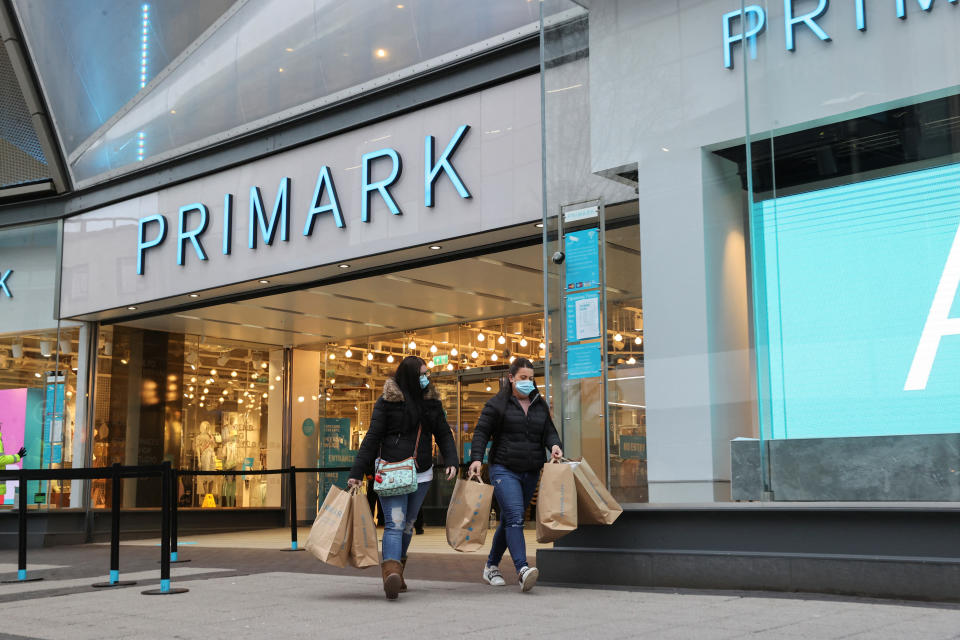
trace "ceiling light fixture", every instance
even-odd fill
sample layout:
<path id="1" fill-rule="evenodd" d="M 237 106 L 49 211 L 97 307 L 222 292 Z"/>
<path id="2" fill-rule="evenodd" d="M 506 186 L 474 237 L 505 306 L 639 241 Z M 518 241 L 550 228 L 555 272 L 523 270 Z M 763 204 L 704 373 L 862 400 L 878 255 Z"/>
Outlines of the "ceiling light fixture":
<path id="1" fill-rule="evenodd" d="M 348 348 L 345 353 L 345 357 L 350 358 L 352 357 L 352 350 Z"/>
<path id="2" fill-rule="evenodd" d="M 613 338 L 614 341 L 617 342 L 622 342 L 623 338 L 623 336 L 619 333 L 617 333 Z"/>
<path id="3" fill-rule="evenodd" d="M 485 337 L 483 333 L 482 332 L 477 335 L 477 339 L 479 342 L 483 342 L 485 341 Z"/>
<path id="4" fill-rule="evenodd" d="M 370 351 L 367 355 L 367 359 L 369 360 L 373 360 L 374 358 L 374 354 L 371 352 Z"/>
<path id="5" fill-rule="evenodd" d="M 458 351 L 456 348 L 452 348 L 450 351 L 450 355 L 455 357 L 456 356 L 460 353 Z"/>
<path id="6" fill-rule="evenodd" d="M 642 343 L 642 337 L 638 336 L 634 339 L 635 344 L 637 345 L 641 345 Z"/>
<path id="7" fill-rule="evenodd" d="M 411 351 L 417 349 L 417 343 L 416 345 L 415 341 L 411 340 L 408 345 L 408 347 Z"/>
<path id="8" fill-rule="evenodd" d="M 138 308 L 135 306 L 128 306 L 127 309 L 130 310 L 135 310 Z"/>
<path id="9" fill-rule="evenodd" d="M 526 347 L 528 343 L 526 339 L 522 337 L 519 343 L 521 347 Z"/>
<path id="10" fill-rule="evenodd" d="M 330 353 L 329 355 L 329 359 L 331 360 L 335 360 L 336 359 L 336 355 L 334 353 Z"/>
<path id="11" fill-rule="evenodd" d="M 431 245 L 429 248 L 432 250 L 438 250 L 442 249 L 442 246 L 440 245 Z"/>
<path id="12" fill-rule="evenodd" d="M 471 353 L 471 357 L 475 359 L 478 358 L 479 353 L 475 350 L 474 349 Z"/>
<path id="13" fill-rule="evenodd" d="M 390 356 L 389 354 L 386 360 L 389 363 L 393 363 L 394 361 L 394 356 L 391 354 Z"/>
<path id="14" fill-rule="evenodd" d="M 345 263 L 341 264 L 339 264 L 338 267 L 342 269 L 346 269 L 350 267 L 350 265 Z"/>
<path id="15" fill-rule="evenodd" d="M 257 281 L 261 284 L 268 284 L 269 282 L 269 280 L 264 279 Z"/>
<path id="16" fill-rule="evenodd" d="M 194 298 L 198 298 L 200 294 L 192 293 L 188 295 L 190 296 L 188 297 Z"/>
<path id="17" fill-rule="evenodd" d="M 498 355 L 495 353 L 491 355 L 491 360 L 493 361 L 497 361 L 498 359 Z"/>
<path id="18" fill-rule="evenodd" d="M 500 337 L 499 335 L 497 342 L 502 345 L 505 344 L 506 340 L 504 336 L 502 334 Z"/>
<path id="19" fill-rule="evenodd" d="M 436 345 L 432 345 L 430 348 L 430 352 L 436 354 L 438 349 Z"/>

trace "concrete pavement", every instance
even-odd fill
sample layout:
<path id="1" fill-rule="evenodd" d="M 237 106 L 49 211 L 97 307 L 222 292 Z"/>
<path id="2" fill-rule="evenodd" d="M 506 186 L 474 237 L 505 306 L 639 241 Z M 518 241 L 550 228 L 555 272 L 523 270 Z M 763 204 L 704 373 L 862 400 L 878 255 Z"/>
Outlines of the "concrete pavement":
<path id="1" fill-rule="evenodd" d="M 0 639 L 98 639 L 303 638 L 617 638 L 624 637 L 702 639 L 762 638 L 960 639 L 960 605 L 869 600 L 800 594 L 591 589 L 539 585 L 527 595 L 519 592 L 509 560 L 501 565 L 509 586 L 495 589 L 479 582 L 484 554 L 436 553 L 426 538 L 418 546 L 432 553 L 412 553 L 408 569 L 410 591 L 394 603 L 384 600 L 377 570 L 336 569 L 318 562 L 305 552 L 291 553 L 269 548 L 226 548 L 223 538 L 181 547 L 181 554 L 193 560 L 173 567 L 173 587 L 188 587 L 189 593 L 164 596 L 143 596 L 140 591 L 158 586 L 158 548 L 147 543 L 121 547 L 121 578 L 139 580 L 137 586 L 105 590 L 92 590 L 90 583 L 106 579 L 109 547 L 97 545 L 30 550 L 30 575 L 46 578 L 30 584 L 0 584 Z M 14 577 L 14 552 L 0 553 L 0 578 Z"/>

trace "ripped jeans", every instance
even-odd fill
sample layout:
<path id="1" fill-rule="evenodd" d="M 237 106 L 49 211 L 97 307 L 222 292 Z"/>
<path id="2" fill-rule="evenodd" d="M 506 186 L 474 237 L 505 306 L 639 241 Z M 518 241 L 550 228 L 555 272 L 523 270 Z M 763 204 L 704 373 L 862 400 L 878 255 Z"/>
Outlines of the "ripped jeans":
<path id="1" fill-rule="evenodd" d="M 431 481 L 419 483 L 416 491 L 410 494 L 393 496 L 380 496 L 379 500 L 384 512 L 384 530 L 382 542 L 382 555 L 383 561 L 392 560 L 400 561 L 402 557 L 405 557 L 412 538 L 414 526 L 420 508 L 431 485 Z"/>
<path id="2" fill-rule="evenodd" d="M 524 515 L 539 481 L 540 469 L 524 472 L 515 472 L 502 465 L 492 464 L 490 468 L 490 479 L 494 489 L 494 494 L 501 510 L 501 519 L 493 538 L 491 550 L 487 560 L 487 566 L 499 566 L 505 551 L 509 548 L 510 554 L 517 571 L 527 565 L 526 550 L 524 534 Z"/>

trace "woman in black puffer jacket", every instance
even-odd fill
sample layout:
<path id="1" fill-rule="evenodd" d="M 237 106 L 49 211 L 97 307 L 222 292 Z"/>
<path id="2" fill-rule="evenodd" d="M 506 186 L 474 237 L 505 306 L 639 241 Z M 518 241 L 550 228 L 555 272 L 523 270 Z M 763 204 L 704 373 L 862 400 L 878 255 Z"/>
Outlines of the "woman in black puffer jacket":
<path id="1" fill-rule="evenodd" d="M 415 455 L 418 485 L 416 492 L 403 495 L 379 496 L 385 518 L 382 546 L 382 569 L 384 589 L 387 599 L 396 599 L 399 592 L 406 590 L 403 572 L 416 518 L 433 477 L 432 439 L 436 440 L 445 465 L 448 481 L 457 475 L 458 458 L 452 433 L 436 389 L 430 382 L 428 368 L 421 358 L 409 355 L 399 365 L 393 378 L 386 379 L 383 393 L 375 404 L 369 429 L 361 444 L 350 473 L 348 484 L 351 488 L 359 484 L 364 473 L 374 473 L 374 462 L 378 458 L 386 462 L 397 462 Z"/>
<path id="2" fill-rule="evenodd" d="M 471 447 L 470 475 L 479 474 L 488 440 L 492 440 L 489 475 L 501 513 L 500 523 L 493 538 L 492 546 L 482 577 L 489 585 L 502 586 L 505 582 L 499 569 L 499 563 L 508 548 L 518 574 L 522 591 L 529 591 L 534 585 L 538 576 L 538 569 L 527 566 L 525 540 L 523 532 L 524 516 L 537 485 L 541 469 L 547 459 L 545 451 L 549 449 L 553 458 L 562 458 L 561 443 L 546 403 L 539 394 L 535 386 L 533 364 L 525 358 L 518 358 L 511 364 L 508 380 L 499 393 L 487 402 L 477 423 Z"/>

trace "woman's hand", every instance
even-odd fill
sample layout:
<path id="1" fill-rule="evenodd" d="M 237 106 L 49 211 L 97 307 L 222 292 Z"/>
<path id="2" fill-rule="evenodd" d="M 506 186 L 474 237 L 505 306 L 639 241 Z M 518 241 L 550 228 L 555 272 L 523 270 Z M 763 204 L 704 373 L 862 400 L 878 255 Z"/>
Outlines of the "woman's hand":
<path id="1" fill-rule="evenodd" d="M 563 453 L 561 448 L 557 445 L 553 445 L 551 452 L 553 459 L 559 459 L 563 457 Z"/>
<path id="2" fill-rule="evenodd" d="M 362 480 L 354 478 L 349 478 L 347 483 L 348 489 L 351 489 L 360 485 Z"/>
<path id="3" fill-rule="evenodd" d="M 459 469 L 455 466 L 448 466 L 446 469 L 446 479 L 451 480 L 455 478 Z"/>
<path id="4" fill-rule="evenodd" d="M 479 461 L 475 461 L 470 464 L 468 472 L 468 477 L 473 475 L 479 476 L 481 472 L 482 463 Z"/>

